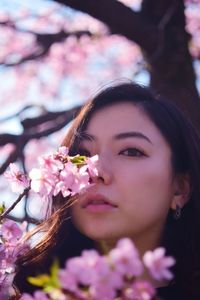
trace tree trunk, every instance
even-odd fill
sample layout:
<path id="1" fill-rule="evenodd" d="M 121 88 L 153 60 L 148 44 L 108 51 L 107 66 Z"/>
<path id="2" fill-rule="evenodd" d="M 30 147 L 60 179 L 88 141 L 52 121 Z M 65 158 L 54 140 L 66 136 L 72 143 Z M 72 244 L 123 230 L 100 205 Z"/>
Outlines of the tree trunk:
<path id="1" fill-rule="evenodd" d="M 158 43 L 155 47 L 154 53 L 145 53 L 147 61 L 149 65 L 150 79 L 150 86 L 160 94 L 174 101 L 188 117 L 189 117 L 200 132 L 200 101 L 195 82 L 196 80 L 191 56 L 189 52 L 188 47 L 190 36 L 185 30 L 185 25 L 184 4 L 182 0 L 171 1 L 161 0 L 157 1 L 147 0 L 143 2 L 142 11 L 142 15 L 151 22 L 156 25 L 160 32 L 160 37 Z"/>

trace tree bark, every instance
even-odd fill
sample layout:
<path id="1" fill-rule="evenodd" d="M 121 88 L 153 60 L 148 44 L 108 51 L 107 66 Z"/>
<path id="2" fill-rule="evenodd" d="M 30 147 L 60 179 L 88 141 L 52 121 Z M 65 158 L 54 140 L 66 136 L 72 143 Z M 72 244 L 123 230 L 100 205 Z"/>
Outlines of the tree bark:
<path id="1" fill-rule="evenodd" d="M 143 0 L 141 11 L 137 13 L 116 0 L 103 0 L 99 1 L 91 0 L 55 0 L 57 2 L 86 13 L 103 22 L 110 28 L 111 33 L 117 33 L 126 37 L 140 46 L 144 54 L 150 73 L 150 86 L 159 94 L 174 101 L 179 107 L 190 119 L 200 132 L 200 100 L 195 82 L 196 80 L 192 59 L 188 47 L 190 37 L 185 28 L 185 24 L 184 5 L 183 0 Z"/>
<path id="2" fill-rule="evenodd" d="M 150 79 L 151 77 L 150 85 L 152 88 L 162 95 L 174 101 L 188 117 L 192 120 L 193 124 L 197 127 L 200 133 L 200 101 L 195 82 L 196 82 L 196 78 L 193 66 L 192 58 L 189 52 L 188 46 L 190 38 L 189 34 L 185 30 L 186 25 L 184 11 L 184 4 L 182 0 L 158 0 L 160 1 L 145 0 L 143 3 L 141 14 L 158 28 L 160 32 L 160 37 L 153 54 L 146 52 L 146 59 L 149 65 Z"/>

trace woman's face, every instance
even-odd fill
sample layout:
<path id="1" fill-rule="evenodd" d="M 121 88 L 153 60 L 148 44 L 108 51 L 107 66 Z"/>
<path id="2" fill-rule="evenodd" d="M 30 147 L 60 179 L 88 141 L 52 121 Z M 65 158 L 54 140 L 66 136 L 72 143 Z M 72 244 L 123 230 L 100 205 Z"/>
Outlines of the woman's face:
<path id="1" fill-rule="evenodd" d="M 98 241 L 102 240 L 113 241 L 124 236 L 132 238 L 137 243 L 146 243 L 150 245 L 158 243 L 166 218 L 169 209 L 173 200 L 174 192 L 173 172 L 171 164 L 171 151 L 169 146 L 160 132 L 145 113 L 139 108 L 133 104 L 128 102 L 123 102 L 102 109 L 94 114 L 89 123 L 86 132 L 91 138 L 86 138 L 81 142 L 80 151 L 92 156 L 98 153 L 99 157 L 98 169 L 99 175 L 95 184 L 84 194 L 81 197 L 72 208 L 73 221 L 78 229 L 87 236 Z"/>

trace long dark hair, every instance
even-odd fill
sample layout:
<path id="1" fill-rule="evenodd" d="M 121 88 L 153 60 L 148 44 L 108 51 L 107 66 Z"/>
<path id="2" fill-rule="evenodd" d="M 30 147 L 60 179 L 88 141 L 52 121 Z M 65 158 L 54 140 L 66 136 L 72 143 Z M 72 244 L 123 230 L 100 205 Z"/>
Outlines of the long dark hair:
<path id="1" fill-rule="evenodd" d="M 191 194 L 188 203 L 184 206 L 181 218 L 178 220 L 174 220 L 172 211 L 170 209 L 163 234 L 161 238 L 161 244 L 166 248 L 168 253 L 176 258 L 177 263 L 174 269 L 176 284 L 183 290 L 187 290 L 187 293 L 200 295 L 200 185 L 200 138 L 198 134 L 191 124 L 175 105 L 168 101 L 155 96 L 153 92 L 148 88 L 142 87 L 133 83 L 122 83 L 107 88 L 100 92 L 82 108 L 70 129 L 63 142 L 70 150 L 70 154 L 74 155 L 78 153 L 81 136 L 94 113 L 103 108 L 123 101 L 130 102 L 142 109 L 160 131 L 170 146 L 172 154 L 172 165 L 174 174 L 188 174 L 191 182 Z M 14 281 L 21 291 L 31 291 L 31 287 L 25 284 L 25 276 L 47 270 L 52 262 L 53 257 L 58 257 L 62 265 L 68 257 L 79 255 L 83 249 L 94 247 L 94 243 L 88 238 L 82 235 L 73 225 L 70 218 L 69 199 L 65 199 L 60 195 L 53 199 L 53 215 L 35 230 L 45 230 L 44 238 L 25 256 L 18 261 L 19 271 Z"/>

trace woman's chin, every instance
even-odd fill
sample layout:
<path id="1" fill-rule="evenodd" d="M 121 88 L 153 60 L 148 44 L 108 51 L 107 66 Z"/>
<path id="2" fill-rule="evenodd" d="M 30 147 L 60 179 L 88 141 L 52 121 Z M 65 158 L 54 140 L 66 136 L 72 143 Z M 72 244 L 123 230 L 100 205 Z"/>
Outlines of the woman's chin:
<path id="1" fill-rule="evenodd" d="M 82 234 L 86 236 L 98 244 L 100 243 L 100 244 L 102 243 L 110 245 L 111 243 L 112 247 L 114 247 L 116 243 L 120 238 L 127 237 L 127 235 L 122 233 L 120 235 L 119 232 L 109 231 L 107 228 L 104 232 L 101 227 L 101 229 L 97 230 L 80 230 Z M 92 229 L 94 229 L 93 227 Z"/>

